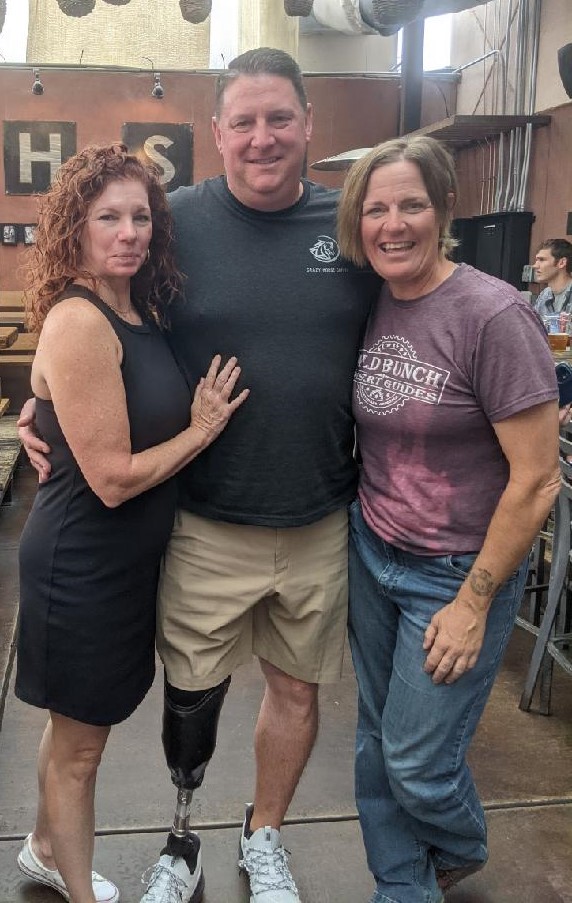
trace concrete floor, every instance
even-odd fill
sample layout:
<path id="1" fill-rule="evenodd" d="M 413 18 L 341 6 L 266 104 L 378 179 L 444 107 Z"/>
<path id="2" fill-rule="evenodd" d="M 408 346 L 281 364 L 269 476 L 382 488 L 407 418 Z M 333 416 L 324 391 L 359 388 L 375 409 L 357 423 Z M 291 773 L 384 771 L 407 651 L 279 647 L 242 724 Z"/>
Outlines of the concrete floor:
<path id="1" fill-rule="evenodd" d="M 446 895 L 448 903 L 572 903 L 572 682 L 556 669 L 551 717 L 519 711 L 518 704 L 533 638 L 517 630 L 471 751 L 472 768 L 488 812 L 491 857 L 488 867 Z M 284 831 L 285 844 L 292 854 L 291 865 L 304 903 L 367 903 L 374 887 L 365 863 L 353 800 L 352 752 L 355 717 L 355 682 L 348 657 L 342 682 L 321 692 L 322 719 L 318 744 L 292 804 Z M 131 720 L 113 729 L 98 780 L 95 868 L 118 883 L 124 903 L 137 903 L 144 889 L 140 876 L 157 858 L 173 814 L 175 794 L 164 765 L 160 741 L 161 673 L 151 691 Z M 62 897 L 23 879 L 13 862 L 23 839 L 33 825 L 35 801 L 35 756 L 46 715 L 15 700 L 9 678 L 9 657 L 17 603 L 17 542 L 35 487 L 34 475 L 25 467 L 16 474 L 12 507 L 0 509 L 0 680 L 7 696 L 0 738 L 0 903 L 53 903 Z M 207 886 L 204 903 L 248 903 L 247 886 L 236 870 L 236 850 L 244 806 L 252 792 L 252 732 L 263 687 L 255 664 L 237 672 L 222 713 L 218 749 L 193 804 L 194 825 L 201 833 Z"/>

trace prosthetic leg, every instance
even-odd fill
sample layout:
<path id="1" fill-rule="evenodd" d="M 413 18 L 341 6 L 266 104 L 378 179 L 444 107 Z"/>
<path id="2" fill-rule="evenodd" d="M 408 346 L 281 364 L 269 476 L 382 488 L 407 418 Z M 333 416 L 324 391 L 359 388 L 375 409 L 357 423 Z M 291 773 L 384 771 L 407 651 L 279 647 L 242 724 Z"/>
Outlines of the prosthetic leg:
<path id="1" fill-rule="evenodd" d="M 165 685 L 162 740 L 167 763 L 173 782 L 178 790 L 175 817 L 167 842 L 166 850 L 170 855 L 187 857 L 197 845 L 198 839 L 189 829 L 190 808 L 194 790 L 202 784 L 205 771 L 215 749 L 218 724 L 221 709 L 231 679 L 230 675 L 224 682 L 209 690 L 197 692 L 185 692 Z"/>

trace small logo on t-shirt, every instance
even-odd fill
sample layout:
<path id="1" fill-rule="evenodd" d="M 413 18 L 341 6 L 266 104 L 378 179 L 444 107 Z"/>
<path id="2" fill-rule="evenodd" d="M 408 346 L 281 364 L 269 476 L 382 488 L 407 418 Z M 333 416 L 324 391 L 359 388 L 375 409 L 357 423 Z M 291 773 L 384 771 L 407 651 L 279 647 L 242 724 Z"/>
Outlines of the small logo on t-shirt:
<path id="1" fill-rule="evenodd" d="M 413 399 L 422 403 L 433 405 L 439 404 L 446 383 L 450 375 L 450 371 L 419 361 L 411 343 L 407 340 L 397 336 L 386 336 L 374 343 L 370 350 L 361 349 L 354 378 L 357 402 L 370 413 L 384 415 L 399 410 L 408 400 Z"/>
<path id="2" fill-rule="evenodd" d="M 316 260 L 325 263 L 333 263 L 338 259 L 340 252 L 339 247 L 336 240 L 327 235 L 320 235 L 313 246 L 309 250 Z"/>

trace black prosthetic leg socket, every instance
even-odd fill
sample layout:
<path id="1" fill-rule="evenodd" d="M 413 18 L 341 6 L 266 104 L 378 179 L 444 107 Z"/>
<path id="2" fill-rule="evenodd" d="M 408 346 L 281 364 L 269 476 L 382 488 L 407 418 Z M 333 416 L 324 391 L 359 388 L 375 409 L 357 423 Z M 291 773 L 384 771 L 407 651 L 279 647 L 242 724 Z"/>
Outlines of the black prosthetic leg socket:
<path id="1" fill-rule="evenodd" d="M 192 791 L 201 785 L 206 767 L 214 752 L 219 718 L 222 705 L 231 679 L 229 676 L 223 683 L 200 694 L 195 692 L 188 694 L 193 701 L 191 705 L 180 704 L 185 692 L 174 689 L 173 696 L 177 697 L 176 703 L 169 695 L 169 685 L 165 689 L 162 740 L 167 763 L 173 783 L 180 789 Z"/>

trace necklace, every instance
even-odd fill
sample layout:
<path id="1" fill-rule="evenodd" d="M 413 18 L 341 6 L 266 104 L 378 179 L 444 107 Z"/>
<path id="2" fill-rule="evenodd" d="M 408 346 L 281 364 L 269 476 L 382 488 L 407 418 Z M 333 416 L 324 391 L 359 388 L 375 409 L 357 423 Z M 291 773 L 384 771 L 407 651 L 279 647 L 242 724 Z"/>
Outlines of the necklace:
<path id="1" fill-rule="evenodd" d="M 102 298 L 105 304 L 112 310 L 122 319 L 128 322 L 132 322 L 133 317 L 135 317 L 138 324 L 140 320 L 140 316 L 130 301 L 130 307 L 126 310 L 120 309 L 112 304 L 108 301 Z"/>

